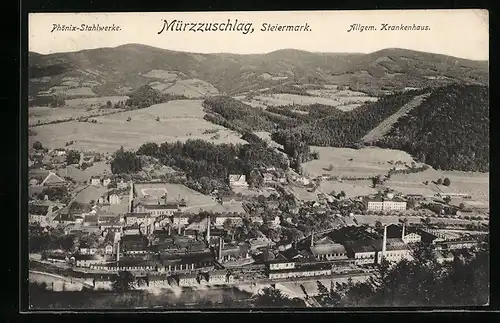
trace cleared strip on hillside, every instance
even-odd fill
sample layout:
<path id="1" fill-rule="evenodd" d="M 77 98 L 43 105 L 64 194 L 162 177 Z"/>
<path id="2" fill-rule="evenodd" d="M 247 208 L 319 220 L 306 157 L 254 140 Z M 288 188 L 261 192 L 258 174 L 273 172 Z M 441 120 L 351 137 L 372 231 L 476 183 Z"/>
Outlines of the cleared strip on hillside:
<path id="1" fill-rule="evenodd" d="M 396 112 L 384 120 L 377 126 L 365 135 L 362 139 L 363 142 L 374 142 L 381 138 L 391 130 L 392 126 L 396 123 L 398 119 L 405 115 L 413 109 L 421 104 L 431 93 L 426 93 L 421 95 L 415 96 L 411 101 L 404 105 Z"/>

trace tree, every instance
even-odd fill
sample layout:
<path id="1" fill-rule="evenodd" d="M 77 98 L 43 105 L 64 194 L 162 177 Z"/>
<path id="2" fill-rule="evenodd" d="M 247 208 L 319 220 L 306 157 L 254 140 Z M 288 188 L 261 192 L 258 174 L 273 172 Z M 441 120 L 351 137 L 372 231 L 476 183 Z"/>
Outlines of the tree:
<path id="1" fill-rule="evenodd" d="M 278 289 L 272 287 L 268 287 L 263 289 L 261 293 L 257 295 L 256 299 L 254 304 L 258 307 L 269 308 L 297 307 L 304 307 L 305 305 L 303 301 L 299 299 L 291 299 L 286 296 Z"/>
<path id="2" fill-rule="evenodd" d="M 451 200 L 450 196 L 445 196 L 443 199 L 445 203 L 449 204 Z"/>
<path id="3" fill-rule="evenodd" d="M 112 162 L 111 163 L 111 170 L 113 174 L 118 174 L 125 173 L 129 174 L 139 172 L 142 168 L 141 160 L 134 152 L 128 151 L 124 151 L 123 146 L 119 150 L 114 153 Z"/>
<path id="4" fill-rule="evenodd" d="M 69 165 L 74 164 L 78 164 L 80 161 L 80 152 L 79 152 L 75 150 L 69 150 L 66 155 L 66 163 Z"/>
<path id="5" fill-rule="evenodd" d="M 443 184 L 443 180 L 440 178 L 439 178 L 436 183 L 439 185 L 442 185 Z"/>
<path id="6" fill-rule="evenodd" d="M 462 209 L 466 208 L 465 207 L 465 205 L 463 202 L 459 204 L 459 208 Z"/>
<path id="7" fill-rule="evenodd" d="M 427 226 L 430 225 L 431 221 L 431 218 L 430 217 L 426 217 L 421 219 L 421 223 Z"/>
<path id="8" fill-rule="evenodd" d="M 112 109 L 112 102 L 108 100 L 106 104 L 106 108 L 110 109 L 111 107 Z"/>
<path id="9" fill-rule="evenodd" d="M 127 122 L 130 122 L 131 121 L 131 117 L 128 117 L 127 120 Z"/>
<path id="10" fill-rule="evenodd" d="M 43 150 L 43 147 L 40 141 L 35 141 L 33 144 L 33 149 L 38 150 Z"/>
<path id="11" fill-rule="evenodd" d="M 160 117 L 156 117 L 156 121 L 160 122 L 158 121 L 160 121 Z"/>
<path id="12" fill-rule="evenodd" d="M 449 178 L 445 178 L 443 182 L 443 185 L 446 186 L 450 186 L 451 182 Z"/>
<path id="13" fill-rule="evenodd" d="M 133 285 L 135 282 L 135 278 L 133 274 L 131 272 L 127 271 L 120 271 L 114 278 L 112 282 L 112 287 L 114 291 L 121 292 L 125 292 L 130 290 L 133 289 Z"/>
<path id="14" fill-rule="evenodd" d="M 375 224 L 375 228 L 378 229 L 382 229 L 382 223 L 380 221 L 376 221 Z"/>

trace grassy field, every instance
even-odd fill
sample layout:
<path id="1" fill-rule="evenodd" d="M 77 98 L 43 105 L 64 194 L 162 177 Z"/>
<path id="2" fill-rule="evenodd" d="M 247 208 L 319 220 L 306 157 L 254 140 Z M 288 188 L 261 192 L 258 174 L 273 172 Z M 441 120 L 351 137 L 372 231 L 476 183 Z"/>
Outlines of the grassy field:
<path id="1" fill-rule="evenodd" d="M 105 97 L 83 98 L 71 99 L 65 100 L 65 106 L 70 107 L 77 107 L 86 108 L 94 106 L 100 107 L 101 106 L 105 106 L 109 100 L 113 105 L 121 101 L 125 102 L 129 97 L 127 96 L 103 96 Z"/>
<path id="2" fill-rule="evenodd" d="M 397 190 L 398 187 L 403 187 L 411 190 L 415 189 L 417 191 L 423 189 L 427 191 L 432 191 L 436 193 L 441 192 L 449 192 L 470 194 L 473 200 L 479 201 L 484 204 L 489 202 L 489 173 L 462 172 L 458 171 L 438 171 L 431 168 L 423 172 L 413 174 L 397 175 L 393 175 L 386 185 Z M 439 177 L 443 179 L 447 177 L 450 179 L 451 185 L 447 187 L 445 186 L 432 184 L 432 181 L 436 181 Z M 429 185 L 423 185 L 424 181 L 429 181 Z"/>
<path id="3" fill-rule="evenodd" d="M 361 180 L 351 181 L 345 180 L 341 182 L 334 180 L 331 181 L 323 180 L 320 185 L 319 188 L 320 191 L 328 194 L 334 191 L 338 194 L 342 191 L 345 191 L 347 197 L 352 197 L 363 196 L 377 193 L 377 190 L 371 187 L 372 184 L 370 180 Z"/>
<path id="4" fill-rule="evenodd" d="M 57 171 L 58 176 L 66 177 L 66 176 L 71 178 L 77 182 L 81 183 L 90 181 L 91 176 L 99 176 L 105 174 L 111 174 L 111 170 L 110 165 L 103 162 L 96 162 L 90 167 L 84 170 L 78 169 L 71 165 Z"/>
<path id="5" fill-rule="evenodd" d="M 81 97 L 79 96 L 93 97 L 97 95 L 92 91 L 91 87 L 72 87 L 66 86 L 60 85 L 62 86 L 55 86 L 50 89 L 51 94 L 58 95 L 63 95 L 67 97 Z"/>
<path id="6" fill-rule="evenodd" d="M 189 139 L 201 139 L 218 144 L 223 143 L 244 143 L 238 134 L 221 126 L 215 125 L 203 119 L 204 113 L 201 104 L 202 100 L 179 100 L 155 105 L 148 108 L 123 112 L 107 116 L 96 117 L 97 123 L 71 122 L 56 124 L 43 125 L 36 128 L 37 135 L 29 137 L 31 141 L 41 141 L 44 147 L 53 148 L 63 147 L 67 141 L 76 141 L 71 147 L 72 149 L 93 150 L 97 152 L 114 152 L 122 146 L 126 149 L 136 149 L 145 142 L 155 142 L 160 143 L 164 142 L 185 141 Z M 203 133 L 206 129 L 220 129 L 216 134 Z M 128 117 L 132 120 L 127 122 Z M 157 122 L 156 118 L 161 118 Z"/>
<path id="7" fill-rule="evenodd" d="M 197 79 L 190 79 L 186 80 L 177 81 L 177 82 L 171 86 L 163 90 L 162 92 L 177 95 L 183 95 L 189 98 L 201 98 L 208 95 L 216 95 L 220 92 L 212 85 L 204 81 Z"/>
<path id="8" fill-rule="evenodd" d="M 276 190 L 272 188 L 251 189 L 250 188 L 240 187 L 236 187 L 232 189 L 235 193 L 239 193 L 245 196 L 257 196 L 262 195 L 266 197 L 270 196 L 272 193 L 276 193 Z"/>
<path id="9" fill-rule="evenodd" d="M 92 201 L 97 201 L 99 197 L 105 194 L 108 190 L 106 187 L 98 186 L 100 187 L 94 186 L 89 186 L 77 194 L 76 198 L 75 196 L 75 201 L 82 203 L 88 204 Z"/>
<path id="10" fill-rule="evenodd" d="M 257 107 L 274 106 L 278 106 L 296 104 L 301 105 L 322 104 L 336 107 L 344 111 L 349 111 L 369 101 L 372 102 L 377 100 L 377 98 L 368 96 L 360 92 L 344 91 L 340 91 L 333 89 L 324 89 L 322 90 L 311 90 L 307 92 L 312 95 L 310 96 L 280 93 L 276 94 L 257 95 L 250 100 L 245 100 L 240 97 L 240 100 L 247 104 Z"/>
<path id="11" fill-rule="evenodd" d="M 303 168 L 307 175 L 314 177 L 324 175 L 344 177 L 353 177 L 360 178 L 371 177 L 380 174 L 384 175 L 394 166 L 388 163 L 390 161 L 401 161 L 409 164 L 414 160 L 411 156 L 405 152 L 398 150 L 383 149 L 375 147 L 370 147 L 357 150 L 346 148 L 320 147 L 311 147 L 311 151 L 317 151 L 319 154 L 319 159 L 310 161 L 303 164 Z M 334 166 L 332 170 L 328 170 L 330 165 Z"/>
<path id="12" fill-rule="evenodd" d="M 167 202 L 175 202 L 181 199 L 185 199 L 189 208 L 194 208 L 198 211 L 198 208 L 213 207 L 216 203 L 212 197 L 203 194 L 193 190 L 181 184 L 161 183 L 151 183 L 149 184 L 135 184 L 134 187 L 136 194 L 140 197 L 140 193 L 142 189 L 153 188 L 163 188 L 167 190 Z"/>
<path id="13" fill-rule="evenodd" d="M 29 115 L 28 124 L 31 126 L 35 125 L 39 123 L 43 123 L 66 120 L 71 117 L 75 118 L 82 117 L 92 117 L 104 114 L 116 112 L 123 110 L 113 109 L 93 109 L 88 111 L 79 107 L 60 107 L 56 108 L 46 107 L 30 107 L 28 111 Z"/>

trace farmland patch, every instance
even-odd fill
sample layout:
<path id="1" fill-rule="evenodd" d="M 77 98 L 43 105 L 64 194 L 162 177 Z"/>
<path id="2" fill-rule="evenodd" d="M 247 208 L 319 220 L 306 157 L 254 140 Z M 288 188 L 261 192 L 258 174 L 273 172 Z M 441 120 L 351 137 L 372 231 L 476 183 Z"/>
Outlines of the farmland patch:
<path id="1" fill-rule="evenodd" d="M 129 111 L 94 118 L 98 123 L 76 122 L 68 122 L 38 126 L 36 130 L 37 134 L 29 139 L 33 141 L 38 140 L 45 146 L 49 148 L 57 148 L 64 147 L 66 142 L 73 141 L 72 149 L 93 150 L 97 152 L 114 152 L 122 146 L 126 149 L 136 149 L 145 142 L 155 142 L 159 143 L 166 142 L 185 141 L 189 139 L 202 139 L 216 144 L 227 143 L 244 143 L 240 135 L 221 126 L 215 125 L 203 119 L 204 115 L 200 100 L 180 100 L 154 105 L 148 108 Z M 207 129 L 215 128 L 220 130 L 216 133 L 205 133 Z"/>

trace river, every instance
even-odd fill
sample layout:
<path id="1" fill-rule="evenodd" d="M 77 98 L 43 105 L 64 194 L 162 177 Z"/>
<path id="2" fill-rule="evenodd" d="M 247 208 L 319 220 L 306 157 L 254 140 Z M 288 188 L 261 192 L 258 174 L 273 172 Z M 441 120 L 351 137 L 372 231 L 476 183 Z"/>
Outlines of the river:
<path id="1" fill-rule="evenodd" d="M 199 289 L 193 290 L 185 289 L 174 292 L 164 290 L 154 293 L 142 291 L 132 291 L 124 293 L 120 293 L 103 291 L 80 291 L 76 292 L 70 291 L 55 292 L 44 289 L 35 284 L 30 284 L 29 301 L 31 309 L 69 310 L 84 309 L 120 309 L 143 308 L 175 309 L 210 308 L 216 307 L 225 308 L 229 308 L 248 307 L 252 293 L 231 287 L 216 289 Z"/>

